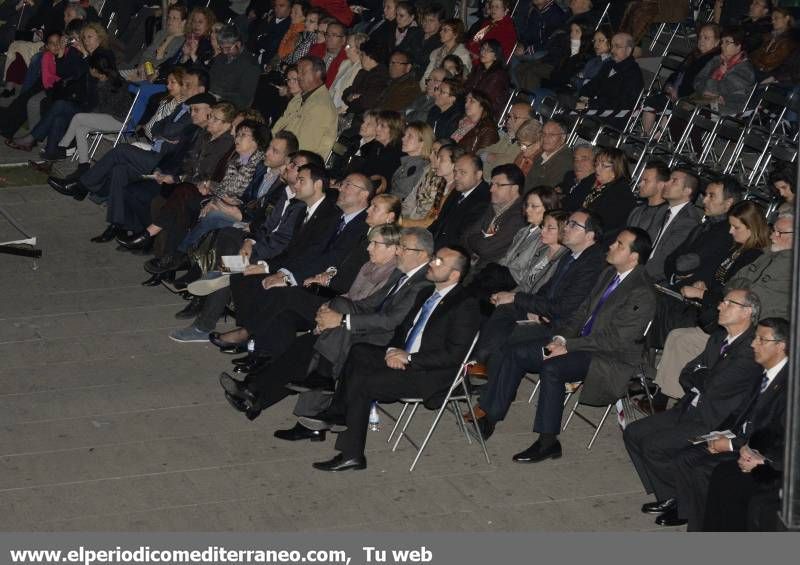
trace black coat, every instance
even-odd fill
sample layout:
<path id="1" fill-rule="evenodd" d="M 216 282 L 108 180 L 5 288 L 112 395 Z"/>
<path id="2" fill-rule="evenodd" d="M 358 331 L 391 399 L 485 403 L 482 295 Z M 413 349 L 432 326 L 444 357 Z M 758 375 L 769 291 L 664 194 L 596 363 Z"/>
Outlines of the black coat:
<path id="1" fill-rule="evenodd" d="M 464 114 L 463 103 L 457 100 L 450 108 L 443 112 L 439 107 L 434 105 L 428 113 L 427 122 L 434 130 L 434 139 L 448 138 L 454 133 L 458 126 L 460 120 Z"/>
<path id="2" fill-rule="evenodd" d="M 469 195 L 465 200 L 458 204 L 460 193 L 454 190 L 449 194 L 442 207 L 438 217 L 427 229 L 434 235 L 434 244 L 436 249 L 460 243 L 463 235 L 469 227 L 480 219 L 490 204 L 490 197 L 489 188 L 487 182 L 481 182 Z"/>
<path id="3" fill-rule="evenodd" d="M 712 279 L 717 269 L 728 253 L 733 241 L 729 231 L 729 226 L 725 215 L 708 219 L 691 231 L 685 241 L 680 245 L 665 259 L 664 272 L 668 280 L 674 275 L 687 276 L 674 286 L 678 287 L 687 285 L 699 280 L 708 281 Z M 686 259 L 693 255 L 697 258 L 691 262 L 696 263 L 699 267 L 688 272 L 679 269 L 682 258 Z"/>
<path id="4" fill-rule="evenodd" d="M 601 111 L 606 110 L 611 110 L 615 112 L 632 109 L 644 85 L 642 71 L 632 56 L 618 63 L 611 58 L 606 61 L 597 75 L 579 90 L 579 96 L 585 96 L 589 98 L 589 109 Z"/>

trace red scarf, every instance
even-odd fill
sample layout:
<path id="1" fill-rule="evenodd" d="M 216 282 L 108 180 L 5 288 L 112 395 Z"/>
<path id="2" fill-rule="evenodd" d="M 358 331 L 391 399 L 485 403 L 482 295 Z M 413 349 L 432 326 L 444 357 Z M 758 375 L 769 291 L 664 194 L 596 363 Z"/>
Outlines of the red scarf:
<path id="1" fill-rule="evenodd" d="M 720 66 L 715 69 L 711 74 L 711 78 L 717 81 L 721 81 L 724 77 L 732 68 L 746 59 L 745 51 L 740 51 L 739 53 L 726 62 L 722 58 Z"/>

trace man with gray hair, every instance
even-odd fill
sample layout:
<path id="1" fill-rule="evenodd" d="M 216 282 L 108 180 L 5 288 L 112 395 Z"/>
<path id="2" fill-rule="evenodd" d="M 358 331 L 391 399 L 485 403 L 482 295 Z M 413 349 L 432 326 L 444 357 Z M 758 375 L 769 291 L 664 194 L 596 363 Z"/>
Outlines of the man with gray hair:
<path id="1" fill-rule="evenodd" d="M 753 291 L 740 289 L 729 291 L 719 306 L 718 322 L 722 329 L 712 334 L 703 352 L 685 366 L 680 376 L 680 382 L 685 394 L 673 408 L 630 424 L 625 429 L 623 437 L 628 452 L 646 491 L 655 494 L 656 501 L 642 505 L 642 512 L 659 515 L 656 524 L 666 526 L 682 525 L 686 522 L 677 518 L 676 475 L 675 463 L 680 452 L 697 436 L 724 429 L 725 423 L 735 420 L 741 413 L 754 388 L 761 379 L 762 368 L 757 364 L 751 346 L 762 305 Z"/>
<path id="2" fill-rule="evenodd" d="M 500 137 L 497 142 L 477 152 L 484 164 L 484 176 L 487 180 L 491 178 L 491 170 L 496 166 L 508 163 L 512 163 L 521 150 L 517 144 L 517 133 L 521 126 L 533 117 L 533 108 L 529 103 L 523 101 L 512 104 L 506 116 L 505 126 L 499 132 Z"/>
<path id="3" fill-rule="evenodd" d="M 213 59 L 209 70 L 209 74 L 213 88 L 211 93 L 220 98 L 231 102 L 241 109 L 249 107 L 253 101 L 260 74 L 260 68 L 256 59 L 252 54 L 243 50 L 243 43 L 238 29 L 233 25 L 227 25 L 217 32 L 217 37 L 221 52 Z"/>

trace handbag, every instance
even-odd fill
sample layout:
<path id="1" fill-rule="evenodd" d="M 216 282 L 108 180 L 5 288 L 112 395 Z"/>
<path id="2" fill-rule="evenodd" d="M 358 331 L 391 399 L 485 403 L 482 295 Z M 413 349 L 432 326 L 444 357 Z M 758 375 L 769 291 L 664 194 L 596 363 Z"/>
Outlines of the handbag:
<path id="1" fill-rule="evenodd" d="M 204 234 L 196 245 L 188 253 L 191 261 L 196 264 L 204 275 L 211 271 L 215 270 L 217 266 L 216 243 L 217 235 L 219 230 L 213 230 Z"/>

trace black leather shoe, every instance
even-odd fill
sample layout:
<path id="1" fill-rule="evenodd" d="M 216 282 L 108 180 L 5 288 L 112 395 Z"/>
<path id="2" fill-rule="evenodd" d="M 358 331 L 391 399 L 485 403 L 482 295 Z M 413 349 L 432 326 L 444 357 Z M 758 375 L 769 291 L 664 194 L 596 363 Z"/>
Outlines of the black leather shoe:
<path id="1" fill-rule="evenodd" d="M 560 442 L 557 441 L 547 448 L 542 448 L 541 443 L 538 439 L 528 449 L 516 454 L 512 458 L 513 462 L 524 463 L 533 463 L 542 461 L 551 458 L 555 459 L 562 457 L 562 450 Z"/>
<path id="2" fill-rule="evenodd" d="M 317 462 L 313 463 L 313 468 L 324 471 L 333 472 L 352 470 L 361 470 L 366 469 L 367 465 L 366 458 L 362 457 L 353 458 L 349 459 L 345 459 L 341 453 L 329 460 L 322 462 Z"/>
<path id="3" fill-rule="evenodd" d="M 99 235 L 91 238 L 90 242 L 101 243 L 105 243 L 110 241 L 114 239 L 119 235 L 123 233 L 121 228 L 118 226 L 113 224 L 109 224 L 107 228 Z"/>
<path id="4" fill-rule="evenodd" d="M 222 372 L 219 377 L 219 382 L 223 389 L 234 397 L 248 402 L 252 405 L 256 405 L 256 397 L 242 382 L 235 379 L 226 372 Z"/>
<path id="5" fill-rule="evenodd" d="M 477 418 L 477 424 L 484 441 L 488 440 L 492 435 L 494 431 L 495 427 L 495 422 L 490 421 L 488 417 Z"/>
<path id="6" fill-rule="evenodd" d="M 166 272 L 168 273 L 156 274 L 152 274 L 149 278 L 142 282 L 142 286 L 146 286 L 151 287 L 160 286 L 162 281 L 166 282 L 170 282 L 174 277 L 174 272 Z"/>
<path id="7" fill-rule="evenodd" d="M 152 274 L 158 274 L 170 271 L 182 270 L 188 267 L 188 258 L 185 254 L 179 253 L 174 254 L 152 259 L 145 263 L 144 268 L 146 271 Z"/>
<path id="8" fill-rule="evenodd" d="M 673 497 L 663 500 L 642 504 L 641 510 L 643 513 L 652 514 L 662 514 L 677 507 L 677 499 Z"/>
<path id="9" fill-rule="evenodd" d="M 144 249 L 152 245 L 152 237 L 147 230 L 145 230 L 137 234 L 133 234 L 132 236 L 118 236 L 115 240 L 123 247 L 130 250 Z"/>
<path id="10" fill-rule="evenodd" d="M 48 178 L 48 185 L 61 194 L 75 198 L 77 200 L 84 200 L 88 193 L 78 180 L 68 181 L 64 179 L 59 179 L 52 176 Z"/>
<path id="11" fill-rule="evenodd" d="M 249 407 L 246 402 L 233 396 L 225 391 L 224 395 L 229 404 L 238 411 L 244 414 L 251 421 L 255 420 L 260 414 L 261 410 L 254 407 Z"/>
<path id="12" fill-rule="evenodd" d="M 269 365 L 271 361 L 271 357 L 254 355 L 250 355 L 250 362 L 243 364 L 237 364 L 234 368 L 234 373 L 241 374 L 247 374 L 258 373 Z"/>
<path id="13" fill-rule="evenodd" d="M 243 365 L 249 363 L 251 359 L 249 354 L 244 356 L 232 359 L 231 362 L 235 365 Z"/>
<path id="14" fill-rule="evenodd" d="M 220 349 L 221 352 L 229 354 L 239 354 L 247 352 L 247 342 L 237 343 L 233 343 L 222 340 L 220 332 L 213 331 L 209 335 L 209 341 Z"/>
<path id="15" fill-rule="evenodd" d="M 323 431 L 330 430 L 334 432 L 339 432 L 347 429 L 346 423 L 344 415 L 338 414 L 326 410 L 312 417 L 299 417 L 298 420 L 301 425 L 311 430 L 318 431 Z"/>
<path id="16" fill-rule="evenodd" d="M 676 505 L 675 507 L 661 514 L 656 518 L 655 523 L 658 525 L 666 527 L 674 527 L 688 524 L 688 520 L 680 518 L 678 515 L 678 510 Z"/>
<path id="17" fill-rule="evenodd" d="M 298 423 L 293 428 L 285 430 L 278 430 L 273 433 L 274 437 L 287 441 L 292 441 L 309 440 L 313 442 L 318 442 L 325 441 L 326 435 L 326 431 L 316 431 L 310 430 Z"/>

